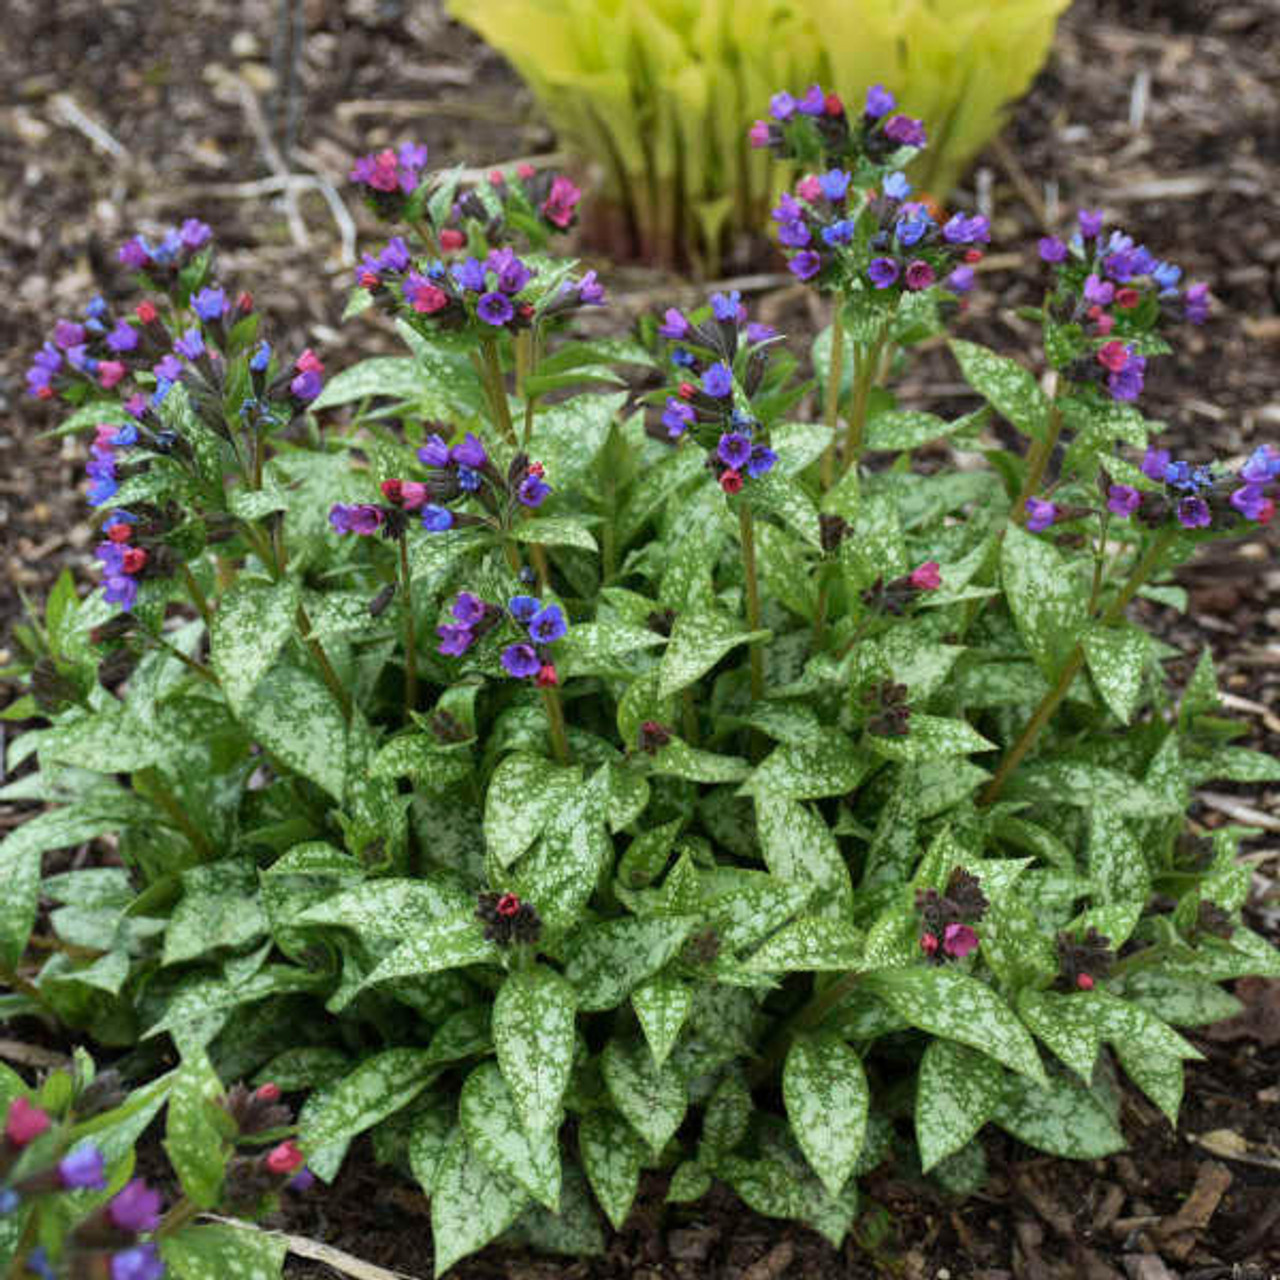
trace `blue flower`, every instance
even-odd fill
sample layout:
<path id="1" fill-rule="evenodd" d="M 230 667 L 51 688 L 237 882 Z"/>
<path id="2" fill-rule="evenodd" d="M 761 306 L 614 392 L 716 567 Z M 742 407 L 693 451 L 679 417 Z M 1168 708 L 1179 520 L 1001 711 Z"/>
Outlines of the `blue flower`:
<path id="1" fill-rule="evenodd" d="M 518 622 L 526 624 L 537 614 L 541 607 L 541 602 L 535 597 L 524 595 L 519 595 L 510 599 L 508 603 L 508 612 Z"/>
<path id="2" fill-rule="evenodd" d="M 540 644 L 551 644 L 564 636 L 568 628 L 559 605 L 551 604 L 539 611 L 528 623 L 528 631 L 532 639 Z"/>
<path id="3" fill-rule="evenodd" d="M 224 315 L 228 307 L 225 291 L 220 288 L 206 287 L 190 298 L 192 307 L 201 320 L 208 323 L 218 320 Z"/>
<path id="4" fill-rule="evenodd" d="M 822 238 L 825 243 L 830 246 L 850 244 L 855 230 L 855 221 L 848 219 L 841 219 L 825 227 L 822 232 Z"/>
<path id="5" fill-rule="evenodd" d="M 848 172 L 838 169 L 833 169 L 819 177 L 819 184 L 826 199 L 834 203 L 843 200 L 847 193 L 851 178 Z"/>
<path id="6" fill-rule="evenodd" d="M 736 470 L 741 469 L 749 460 L 752 452 L 751 439 L 740 431 L 721 434 L 717 449 L 717 456 L 727 466 Z"/>
<path id="7" fill-rule="evenodd" d="M 462 263 L 455 265 L 452 269 L 451 273 L 456 281 L 464 288 L 473 292 L 482 292 L 485 287 L 485 266 L 474 257 L 470 257 Z"/>
<path id="8" fill-rule="evenodd" d="M 718 292 L 711 295 L 710 302 L 713 314 L 718 321 L 727 322 L 736 322 L 741 302 L 741 296 L 739 290 L 733 290 L 728 295 Z"/>
<path id="9" fill-rule="evenodd" d="M 693 366 L 696 362 L 696 358 L 690 352 L 683 348 L 677 347 L 671 353 L 670 359 L 673 364 L 679 367 L 688 368 Z"/>
<path id="10" fill-rule="evenodd" d="M 204 354 L 205 349 L 203 337 L 200 330 L 194 327 L 186 330 L 183 336 L 174 342 L 174 350 L 189 360 L 194 361 Z"/>
<path id="11" fill-rule="evenodd" d="M 696 413 L 692 406 L 674 397 L 668 397 L 661 422 L 667 429 L 669 437 L 676 438 L 683 434 L 696 420 Z"/>
<path id="12" fill-rule="evenodd" d="M 481 487 L 482 477 L 479 472 L 468 466 L 460 465 L 457 469 L 457 478 L 460 488 L 467 492 L 475 492 Z"/>
<path id="13" fill-rule="evenodd" d="M 888 175 L 882 183 L 882 190 L 885 197 L 895 201 L 901 201 L 907 199 L 912 194 L 912 186 L 903 173 L 895 172 Z"/>
<path id="14" fill-rule="evenodd" d="M 538 474 L 530 472 L 521 482 L 517 490 L 517 499 L 523 505 L 530 508 L 539 507 L 552 490 Z"/>
<path id="15" fill-rule="evenodd" d="M 895 229 L 896 238 L 901 245 L 908 247 L 916 246 L 934 224 L 927 214 L 921 210 L 900 218 Z"/>
<path id="16" fill-rule="evenodd" d="M 704 374 L 702 380 L 702 389 L 710 396 L 717 398 L 724 398 L 731 394 L 733 381 L 732 372 L 725 363 L 717 363 L 709 368 Z"/>
<path id="17" fill-rule="evenodd" d="M 452 527 L 454 522 L 454 515 L 448 510 L 435 504 L 428 504 L 422 509 L 421 518 L 422 527 L 427 531 L 436 532 L 446 531 Z"/>
<path id="18" fill-rule="evenodd" d="M 766 446 L 755 446 L 752 450 L 747 466 L 748 475 L 753 478 L 757 478 L 771 470 L 777 461 L 777 456 L 775 452 Z"/>
<path id="19" fill-rule="evenodd" d="M 250 368 L 253 372 L 262 373 L 266 371 L 269 365 L 272 353 L 270 345 L 266 340 L 262 340 L 250 361 Z"/>

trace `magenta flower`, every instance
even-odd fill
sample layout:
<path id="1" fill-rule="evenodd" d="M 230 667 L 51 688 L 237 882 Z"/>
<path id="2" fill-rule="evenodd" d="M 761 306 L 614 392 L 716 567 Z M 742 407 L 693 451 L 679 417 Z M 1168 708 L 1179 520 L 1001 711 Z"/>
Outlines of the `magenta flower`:
<path id="1" fill-rule="evenodd" d="M 122 1230 L 133 1233 L 154 1231 L 159 1225 L 162 1200 L 159 1192 L 149 1188 L 143 1179 L 133 1179 L 109 1202 L 108 1213 L 111 1221 Z"/>
<path id="2" fill-rule="evenodd" d="M 928 288 L 935 283 L 936 277 L 933 267 L 926 261 L 918 259 L 913 261 L 908 265 L 905 275 L 906 286 L 913 291 L 920 291 Z"/>
<path id="3" fill-rule="evenodd" d="M 1050 501 L 1032 497 L 1027 499 L 1025 506 L 1028 516 L 1025 527 L 1032 532 L 1040 532 L 1050 527 L 1055 523 L 1057 516 L 1057 507 Z"/>
<path id="4" fill-rule="evenodd" d="M 911 586 L 918 590 L 925 590 L 930 591 L 937 590 L 941 585 L 942 581 L 939 564 L 935 561 L 926 561 L 911 572 L 909 579 Z"/>
<path id="5" fill-rule="evenodd" d="M 1129 518 L 1139 509 L 1142 499 L 1142 495 L 1140 491 L 1130 486 L 1121 485 L 1111 485 L 1108 491 L 1108 510 L 1113 514 L 1121 518 Z"/>
<path id="6" fill-rule="evenodd" d="M 756 120 L 750 128 L 748 134 L 750 145 L 757 149 L 768 146 L 769 140 L 769 127 L 766 121 Z"/>
<path id="7" fill-rule="evenodd" d="M 962 959 L 978 949 L 979 941 L 976 931 L 969 925 L 954 923 L 945 927 L 942 946 L 945 953 L 953 958 Z"/>
<path id="8" fill-rule="evenodd" d="M 547 220 L 560 229 L 568 228 L 573 219 L 576 207 L 583 193 L 566 177 L 558 174 L 554 179 L 548 196 L 541 206 L 541 210 Z"/>

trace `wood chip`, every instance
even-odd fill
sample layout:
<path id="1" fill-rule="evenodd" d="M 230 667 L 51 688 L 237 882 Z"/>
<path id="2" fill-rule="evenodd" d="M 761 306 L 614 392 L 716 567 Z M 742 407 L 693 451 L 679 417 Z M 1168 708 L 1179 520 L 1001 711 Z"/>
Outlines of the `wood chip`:
<path id="1" fill-rule="evenodd" d="M 1241 801 L 1237 797 L 1210 791 L 1200 791 L 1195 794 L 1201 802 L 1237 821 L 1247 825 L 1271 831 L 1280 831 L 1280 820 Z"/>
<path id="2" fill-rule="evenodd" d="M 1122 1260 L 1129 1280 L 1176 1280 L 1159 1256 L 1154 1254 L 1142 1254 L 1140 1255 L 1126 1255 Z"/>
<path id="3" fill-rule="evenodd" d="M 252 1223 L 218 1215 L 206 1214 L 201 1218 L 284 1240 L 289 1252 L 297 1256 L 322 1263 L 355 1280 L 420 1280 L 406 1273 L 386 1269 L 358 1258 L 344 1251 L 306 1237 L 274 1231 L 266 1231 Z"/>
<path id="4" fill-rule="evenodd" d="M 795 1248 L 791 1241 L 783 1240 L 772 1249 L 762 1258 L 741 1273 L 741 1280 L 777 1280 L 784 1275 L 794 1258 Z"/>
<path id="5" fill-rule="evenodd" d="M 7 1039 L 0 1039 L 0 1058 L 25 1066 L 41 1069 L 59 1069 L 69 1066 L 70 1060 L 64 1055 L 39 1046 L 29 1045 L 19 1041 Z"/>
<path id="6" fill-rule="evenodd" d="M 1156 1229 L 1157 1235 L 1170 1236 L 1186 1231 L 1199 1231 L 1207 1227 L 1223 1197 L 1233 1180 L 1233 1176 L 1226 1166 L 1214 1161 L 1206 1161 L 1199 1166 L 1195 1183 L 1189 1196 L 1176 1213 L 1163 1219 Z"/>

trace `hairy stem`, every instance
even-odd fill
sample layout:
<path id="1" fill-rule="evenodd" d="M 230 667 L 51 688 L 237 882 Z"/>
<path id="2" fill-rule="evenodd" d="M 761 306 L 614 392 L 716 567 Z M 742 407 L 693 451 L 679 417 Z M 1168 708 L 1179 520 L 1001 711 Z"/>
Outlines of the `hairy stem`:
<path id="1" fill-rule="evenodd" d="M 740 540 L 746 579 L 746 599 L 749 629 L 753 631 L 761 631 L 761 608 L 756 561 L 753 517 L 749 508 L 744 504 L 739 507 Z M 754 641 L 749 645 L 750 681 L 753 701 L 760 701 L 764 695 L 763 653 L 758 641 Z"/>
<path id="2" fill-rule="evenodd" d="M 482 355 L 480 365 L 482 379 L 486 388 L 495 424 L 512 447 L 519 447 L 510 413 L 510 408 L 500 362 L 497 341 L 491 338 L 483 338 L 481 344 Z"/>
<path id="3" fill-rule="evenodd" d="M 351 699 L 336 673 L 321 642 L 312 634 L 313 624 L 303 604 L 299 602 L 296 613 L 296 621 L 300 634 L 306 637 L 304 642 L 320 669 L 322 677 L 339 704 L 345 719 L 350 722 L 353 709 Z"/>
<path id="4" fill-rule="evenodd" d="M 884 340 L 883 335 L 878 337 L 867 347 L 855 347 L 855 362 L 853 400 L 846 428 L 843 465 L 845 473 L 857 467 L 861 455 L 870 394 L 879 370 L 881 348 Z"/>
<path id="5" fill-rule="evenodd" d="M 400 576 L 405 620 L 405 705 L 406 721 L 417 705 L 418 687 L 416 660 L 415 618 L 412 594 L 412 578 L 407 546 L 407 538 L 403 533 L 399 539 Z"/>
<path id="6" fill-rule="evenodd" d="M 821 460 L 821 488 L 825 491 L 834 484 L 839 397 L 843 374 L 844 342 L 843 319 L 843 298 L 838 296 L 834 308 L 831 329 L 831 344 L 827 384 L 826 382 L 823 420 L 829 434 L 829 440 Z"/>
<path id="7" fill-rule="evenodd" d="M 568 739 L 563 709 L 558 689 L 553 686 L 546 686 L 541 691 L 548 721 L 553 751 L 557 762 L 564 766 L 570 764 L 572 759 Z"/>
<path id="8" fill-rule="evenodd" d="M 1019 525 L 1024 525 L 1028 516 L 1025 503 L 1041 489 L 1047 468 L 1062 431 L 1063 423 L 1061 412 L 1055 400 L 1051 406 L 1048 426 L 1044 438 L 1035 442 L 1028 454 L 1028 472 L 1022 488 L 1015 502 L 1011 518 Z"/>

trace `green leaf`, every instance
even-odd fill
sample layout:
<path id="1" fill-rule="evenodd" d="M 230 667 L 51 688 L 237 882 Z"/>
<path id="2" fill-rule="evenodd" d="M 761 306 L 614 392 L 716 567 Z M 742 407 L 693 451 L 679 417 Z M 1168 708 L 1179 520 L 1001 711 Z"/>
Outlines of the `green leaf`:
<path id="1" fill-rule="evenodd" d="M 579 1127 L 579 1143 L 583 1167 L 595 1196 L 616 1230 L 622 1230 L 638 1190 L 640 1173 L 645 1156 L 645 1147 L 628 1123 L 613 1111 L 593 1110 L 583 1117 Z"/>
<path id="2" fill-rule="evenodd" d="M 1074 1159 L 1099 1159 L 1124 1149 L 1127 1143 L 1111 1116 L 1093 1091 L 1066 1075 L 1054 1075 L 1041 1085 L 1019 1076 L 1006 1077 L 1003 1094 L 993 1116 L 995 1122 L 1025 1143 L 1049 1154 Z"/>
<path id="3" fill-rule="evenodd" d="M 806 906 L 816 891 L 812 883 L 787 882 L 759 872 L 739 871 L 721 877 L 725 889 L 707 904 L 706 911 L 718 933 L 723 949 L 734 951 L 754 945 L 788 921 Z"/>
<path id="4" fill-rule="evenodd" d="M 951 1040 L 939 1039 L 929 1043 L 921 1060 L 915 1106 L 915 1124 L 922 1169 L 926 1172 L 942 1160 L 963 1148 L 991 1117 L 1002 1095 L 1004 1074 L 991 1059 Z"/>
<path id="5" fill-rule="evenodd" d="M 423 374 L 416 360 L 411 357 L 380 357 L 364 360 L 328 379 L 321 393 L 310 405 L 313 413 L 326 408 L 369 398 L 380 397 L 410 402 L 416 398 L 423 384 Z"/>
<path id="6" fill-rule="evenodd" d="M 692 747 L 680 739 L 674 737 L 654 754 L 649 768 L 653 774 L 681 778 L 697 782 L 739 782 L 748 777 L 751 771 L 749 762 L 737 756 L 727 756 Z"/>
<path id="7" fill-rule="evenodd" d="M 909 732 L 903 737 L 891 737 L 868 733 L 864 740 L 876 753 L 891 760 L 926 763 L 942 756 L 956 756 L 997 750 L 996 745 L 981 735 L 966 721 L 913 713 L 909 722 Z"/>
<path id="8" fill-rule="evenodd" d="M 288 578 L 272 583 L 241 576 L 220 601 L 211 626 L 210 662 L 231 707 L 237 715 L 241 714 L 259 682 L 272 667 L 280 650 L 293 632 L 299 597 L 297 582 Z"/>
<path id="9" fill-rule="evenodd" d="M 848 736 L 836 729 L 824 729 L 819 736 L 805 741 L 779 744 L 756 769 L 741 789 L 741 793 L 784 799 L 816 799 L 834 795 L 843 795 L 855 790 L 872 767 L 872 761 L 856 748 Z"/>
<path id="10" fill-rule="evenodd" d="M 690 987 L 673 974 L 659 973 L 632 992 L 632 1003 L 656 1064 L 661 1067 L 671 1052 L 693 1005 L 693 993 Z"/>
<path id="11" fill-rule="evenodd" d="M 1038 440 L 1044 439 L 1050 411 L 1049 401 L 1031 374 L 1013 360 L 1000 356 L 980 345 L 954 338 L 949 344 L 965 379 L 998 413 L 1024 434 Z"/>
<path id="12" fill-rule="evenodd" d="M 440 1072 L 428 1050 L 417 1048 L 392 1048 L 369 1056 L 334 1086 L 312 1096 L 304 1106 L 299 1118 L 300 1138 L 309 1152 L 344 1143 L 407 1106 Z"/>
<path id="13" fill-rule="evenodd" d="M 575 932 L 566 949 L 565 975 L 577 993 L 578 1006 L 585 1011 L 599 1011 L 615 1008 L 640 984 L 663 968 L 680 950 L 697 921 L 694 917 L 668 916 L 644 918 L 625 917 L 583 927 Z"/>
<path id="14" fill-rule="evenodd" d="M 1062 993 L 1027 989 L 1019 993 L 1018 1010 L 1024 1022 L 1053 1053 L 1085 1082 L 1091 1081 L 1103 1035 L 1093 1009 L 1082 993 Z"/>
<path id="15" fill-rule="evenodd" d="M 876 415 L 865 426 L 865 448 L 869 451 L 911 451 L 931 441 L 966 432 L 980 424 L 987 415 L 987 410 L 980 410 L 949 422 L 930 413 L 911 411 L 888 411 Z"/>
<path id="16" fill-rule="evenodd" d="M 1113 769 L 1074 760 L 1058 760 L 1043 763 L 1024 764 L 1011 778 L 1005 794 L 1007 799 L 1044 801 L 1050 804 L 1070 804 L 1090 810 L 1100 805 L 1126 817 L 1149 818 L 1181 815 L 1184 807 L 1174 799 L 1160 795 L 1134 779 Z"/>
<path id="17" fill-rule="evenodd" d="M 574 625 L 556 646 L 556 664 L 562 678 L 578 675 L 611 675 L 618 671 L 630 673 L 631 665 L 623 661 L 646 649 L 664 645 L 667 638 L 649 629 L 614 620 L 598 621 Z"/>
<path id="18" fill-rule="evenodd" d="M 730 1071 L 717 1086 L 705 1108 L 698 1157 L 707 1167 L 713 1167 L 739 1145 L 748 1133 L 754 1109 L 754 1103 L 745 1081 L 737 1071 Z"/>
<path id="19" fill-rule="evenodd" d="M 865 1142 L 869 1099 L 868 1085 L 860 1057 L 840 1039 L 832 1035 L 796 1036 L 787 1055 L 783 1071 L 783 1097 L 793 1132 L 809 1163 L 832 1196 L 838 1196 L 852 1172 Z"/>
<path id="20" fill-rule="evenodd" d="M 162 966 L 191 960 L 213 950 L 243 948 L 267 933 L 267 920 L 261 904 L 256 865 L 247 859 L 223 859 L 214 864 L 190 868 L 181 874 L 183 897 L 175 909 L 166 930 Z"/>
<path id="21" fill-rule="evenodd" d="M 1124 977 L 1119 994 L 1176 1026 L 1202 1026 L 1229 1018 L 1241 1012 L 1244 1007 L 1241 1002 L 1213 983 L 1169 976 L 1152 970 L 1141 970 Z"/>
<path id="22" fill-rule="evenodd" d="M 335 926 L 347 928 L 362 936 L 410 941 L 432 922 L 441 917 L 454 917 L 474 909 L 474 897 L 458 885 L 438 875 L 429 874 L 417 879 L 388 878 L 373 881 L 341 891 L 306 909 L 295 919 L 298 924 Z"/>
<path id="23" fill-rule="evenodd" d="M 204 1052 L 195 1052 L 184 1059 L 175 1076 L 169 1098 L 164 1146 L 185 1194 L 196 1206 L 208 1210 L 219 1202 L 229 1153 L 227 1145 L 227 1126 L 231 1125 L 230 1118 L 215 1105 L 224 1093 L 222 1084 Z"/>
<path id="24" fill-rule="evenodd" d="M 1141 695 L 1143 677 L 1150 658 L 1150 640 L 1146 632 L 1135 626 L 1103 627 L 1095 624 L 1086 632 L 1083 643 L 1089 671 L 1099 692 L 1115 715 L 1126 725 L 1130 722 Z"/>
<path id="25" fill-rule="evenodd" d="M 523 1125 L 513 1096 L 496 1063 L 486 1062 L 473 1070 L 463 1085 L 459 1100 L 459 1118 L 469 1146 L 490 1169 L 516 1182 L 533 1197 L 553 1212 L 558 1212 L 561 1183 L 561 1162 L 556 1128 L 552 1126 L 531 1135 Z"/>
<path id="26" fill-rule="evenodd" d="M 1104 804 L 1089 810 L 1089 833 L 1088 856 L 1089 869 L 1100 902 L 1131 902 L 1144 905 L 1151 891 L 1151 879 L 1146 858 L 1138 841 L 1121 816 L 1108 810 Z"/>
<path id="27" fill-rule="evenodd" d="M 736 617 L 708 607 L 695 607 L 679 614 L 676 619 L 669 644 L 662 658 L 658 690 L 659 698 L 669 697 L 694 682 L 718 663 L 724 655 L 739 645 L 768 637 L 768 631 L 752 632 L 744 631 Z"/>
<path id="28" fill-rule="evenodd" d="M 592 553 L 598 553 L 599 548 L 591 531 L 580 523 L 566 517 L 546 517 L 522 521 L 511 530 L 509 536 L 516 542 L 537 544 L 547 546 L 564 546 L 577 548 Z"/>
<path id="29" fill-rule="evenodd" d="M 486 844 L 501 866 L 507 867 L 528 850 L 547 825 L 581 786 L 582 769 L 559 767 L 541 756 L 517 751 L 504 758 L 492 775 L 486 796 L 484 823 Z"/>
<path id="30" fill-rule="evenodd" d="M 882 999 L 911 1024 L 927 1032 L 969 1045 L 1032 1080 L 1043 1081 L 1044 1071 L 1032 1039 L 1013 1012 L 987 985 L 956 969 L 939 967 L 913 967 L 872 972 L 864 976 L 862 985 Z"/>
<path id="31" fill-rule="evenodd" d="M 1072 564 L 1049 542 L 1038 538 L 1011 524 L 1007 529 L 1001 552 L 1001 572 L 1007 599 L 1018 630 L 1037 664 L 1048 679 L 1055 679 L 1080 637 L 1088 617 L 1088 592 L 1084 579 Z"/>
<path id="32" fill-rule="evenodd" d="M 771 798 L 768 792 L 757 791 L 755 802 L 758 835 L 766 864 L 772 874 L 783 880 L 812 884 L 820 890 L 824 912 L 842 915 L 851 910 L 853 899 L 852 886 L 848 869 L 836 839 L 819 813 L 801 804 L 782 798 Z"/>
<path id="33" fill-rule="evenodd" d="M 713 1184 L 713 1177 L 708 1171 L 695 1161 L 686 1160 L 677 1166 L 671 1178 L 665 1199 L 667 1203 L 690 1203 L 700 1199 L 709 1192 Z"/>
<path id="34" fill-rule="evenodd" d="M 862 961 L 864 940 L 861 934 L 843 919 L 821 917 L 801 919 L 783 927 L 746 961 L 745 967 L 750 971 L 767 972 L 841 972 L 859 967 Z"/>
<path id="35" fill-rule="evenodd" d="M 484 937 L 483 927 L 472 909 L 457 914 L 440 917 L 429 922 L 413 937 L 399 946 L 366 976 L 363 985 L 367 987 L 398 978 L 419 976 L 481 963 L 499 963 L 500 953 L 495 943 Z"/>
<path id="36" fill-rule="evenodd" d="M 685 1086 L 679 1074 L 669 1064 L 658 1067 L 644 1041 L 633 1039 L 624 1042 L 614 1038 L 606 1046 L 601 1061 L 605 1082 L 618 1110 L 649 1145 L 655 1156 L 659 1155 L 681 1124 L 687 1108 Z"/>
<path id="37" fill-rule="evenodd" d="M 188 1225 L 159 1240 L 161 1256 L 174 1280 L 269 1280 L 281 1276 L 288 1247 L 285 1237 L 276 1233 L 226 1224 Z"/>
<path id="38" fill-rule="evenodd" d="M 569 982 L 551 969 L 540 965 L 508 975 L 494 1001 L 493 1036 L 499 1064 L 527 1133 L 535 1135 L 557 1126 L 573 1060 L 576 995 Z"/>
<path id="39" fill-rule="evenodd" d="M 281 661 L 258 682 L 253 696 L 244 704 L 239 716 L 258 741 L 284 764 L 315 783 L 342 803 L 346 781 L 347 727 L 341 708 L 322 679 L 308 671 Z"/>
<path id="40" fill-rule="evenodd" d="M 514 1180 L 489 1168 L 470 1148 L 461 1130 L 454 1134 L 435 1172 L 431 1208 L 431 1222 L 435 1256 L 435 1277 L 440 1277 L 462 1258 L 481 1249 L 510 1227 L 530 1201 L 530 1197 Z"/>

